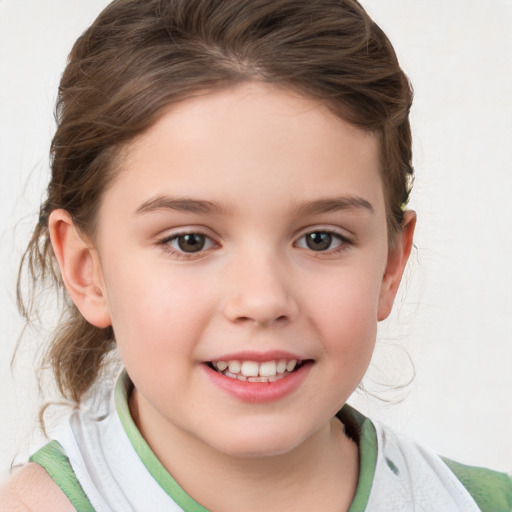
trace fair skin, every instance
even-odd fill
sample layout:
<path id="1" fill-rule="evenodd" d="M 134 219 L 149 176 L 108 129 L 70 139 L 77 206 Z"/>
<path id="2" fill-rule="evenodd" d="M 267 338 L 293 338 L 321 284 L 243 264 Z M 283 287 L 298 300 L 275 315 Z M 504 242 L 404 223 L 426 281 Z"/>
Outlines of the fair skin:
<path id="1" fill-rule="evenodd" d="M 263 84 L 246 84 L 236 88 L 205 94 L 171 107 L 150 130 L 131 143 L 121 163 L 121 172 L 102 198 L 97 231 L 91 241 L 77 232 L 67 212 L 55 210 L 50 219 L 52 242 L 69 293 L 84 316 L 96 326 L 113 326 L 123 363 L 136 387 L 129 404 L 139 429 L 165 467 L 189 494 L 210 510 L 326 510 L 348 510 L 357 485 L 358 451 L 334 416 L 363 378 L 373 351 L 377 322 L 388 317 L 412 243 L 415 217 L 409 212 L 393 247 L 389 248 L 383 188 L 379 172 L 377 138 L 335 117 L 319 102 Z M 263 382 L 243 381 L 255 371 Z M 228 481 L 229 492 L 218 492 Z"/>

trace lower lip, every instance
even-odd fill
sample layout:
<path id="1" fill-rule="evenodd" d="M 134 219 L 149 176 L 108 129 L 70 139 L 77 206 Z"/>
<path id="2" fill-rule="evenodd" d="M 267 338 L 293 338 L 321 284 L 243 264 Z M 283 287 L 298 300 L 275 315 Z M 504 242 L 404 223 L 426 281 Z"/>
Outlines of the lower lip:
<path id="1" fill-rule="evenodd" d="M 274 382 L 253 382 L 243 381 L 225 376 L 215 371 L 205 364 L 202 365 L 209 379 L 222 390 L 244 402 L 253 403 L 262 403 L 278 401 L 293 393 L 302 383 L 306 378 L 312 366 L 313 362 L 306 362 L 297 370 L 287 376 L 280 379 Z"/>

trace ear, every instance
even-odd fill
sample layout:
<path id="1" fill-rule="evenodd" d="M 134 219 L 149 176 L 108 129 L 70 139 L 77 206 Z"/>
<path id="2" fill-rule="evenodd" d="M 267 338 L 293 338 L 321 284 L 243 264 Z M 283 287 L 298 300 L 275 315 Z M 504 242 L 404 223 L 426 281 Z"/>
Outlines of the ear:
<path id="1" fill-rule="evenodd" d="M 64 210 L 58 209 L 51 212 L 49 219 L 49 229 L 52 246 L 59 265 L 64 284 L 73 301 L 81 313 L 88 322 L 97 327 L 102 328 L 110 326 L 111 322 L 104 281 L 98 253 L 91 243 L 86 240 L 77 229 L 69 213 Z"/>
<path id="2" fill-rule="evenodd" d="M 405 212 L 401 231 L 396 236 L 395 244 L 389 248 L 386 267 L 381 286 L 379 299 L 378 312 L 378 322 L 388 317 L 392 309 L 393 303 L 407 262 L 412 248 L 414 231 L 416 224 L 416 212 L 409 210 Z"/>

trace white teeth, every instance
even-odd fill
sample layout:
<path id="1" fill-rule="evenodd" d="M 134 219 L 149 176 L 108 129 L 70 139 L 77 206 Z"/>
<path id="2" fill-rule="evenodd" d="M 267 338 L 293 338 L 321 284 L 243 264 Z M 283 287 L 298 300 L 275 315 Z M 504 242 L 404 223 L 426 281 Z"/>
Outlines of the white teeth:
<path id="1" fill-rule="evenodd" d="M 240 374 L 233 374 L 228 371 L 226 371 L 222 374 L 225 376 L 235 379 L 246 381 L 247 379 L 248 378 Z"/>
<path id="2" fill-rule="evenodd" d="M 218 371 L 219 370 L 221 372 L 227 369 L 228 367 L 228 363 L 225 361 L 218 361 L 215 365 Z"/>
<path id="3" fill-rule="evenodd" d="M 240 370 L 242 374 L 243 375 L 247 377 L 257 377 L 258 375 L 259 369 L 259 365 L 257 362 L 251 361 L 244 361 L 241 366 Z M 231 361 L 230 364 L 231 366 Z"/>
<path id="4" fill-rule="evenodd" d="M 279 374 L 281 374 L 285 372 L 287 367 L 287 361 L 283 360 L 279 360 L 276 367 L 276 372 Z"/>
<path id="5" fill-rule="evenodd" d="M 249 377 L 246 379 L 250 382 L 268 382 L 268 378 L 259 376 L 261 377 Z"/>
<path id="6" fill-rule="evenodd" d="M 245 381 L 254 382 L 274 382 L 288 375 L 295 370 L 299 362 L 296 360 L 286 360 L 283 359 L 279 360 L 267 361 L 260 363 L 248 360 L 242 361 L 236 360 L 212 362 L 213 367 L 219 372 L 228 377 Z"/>
<path id="7" fill-rule="evenodd" d="M 291 372 L 295 369 L 297 362 L 296 360 L 292 360 L 288 362 L 286 366 L 286 370 L 289 372 Z"/>
<path id="8" fill-rule="evenodd" d="M 274 361 L 269 361 L 267 362 L 261 363 L 261 364 L 259 368 L 259 375 L 262 377 L 266 377 L 275 376 L 276 374 L 276 362 Z"/>
<path id="9" fill-rule="evenodd" d="M 228 362 L 229 373 L 235 374 L 239 373 L 241 369 L 241 364 L 239 361 L 233 360 Z"/>

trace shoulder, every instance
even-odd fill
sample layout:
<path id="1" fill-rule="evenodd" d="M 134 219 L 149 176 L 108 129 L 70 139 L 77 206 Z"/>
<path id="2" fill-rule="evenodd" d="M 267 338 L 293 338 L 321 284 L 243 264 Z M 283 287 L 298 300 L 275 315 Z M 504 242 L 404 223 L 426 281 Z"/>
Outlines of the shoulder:
<path id="1" fill-rule="evenodd" d="M 443 457 L 441 458 L 471 495 L 479 507 L 484 512 L 512 511 L 512 478 L 507 474 L 480 467 L 468 466 Z"/>
<path id="2" fill-rule="evenodd" d="M 0 509 L 4 512 L 75 512 L 75 509 L 57 485 L 43 468 L 39 464 L 31 462 L 15 473 L 7 483 L 0 490 Z"/>
<path id="3" fill-rule="evenodd" d="M 380 468 L 386 473 L 388 467 L 396 475 L 402 474 L 404 469 L 408 479 L 419 483 L 424 491 L 426 486 L 435 482 L 437 492 L 443 489 L 448 496 L 460 498 L 459 489 L 466 493 L 473 503 L 473 511 L 475 503 L 481 512 L 512 512 L 512 480 L 510 475 L 485 468 L 473 466 L 468 466 L 440 456 L 429 449 L 419 444 L 408 436 L 378 422 L 373 422 L 375 426 L 379 449 Z"/>

